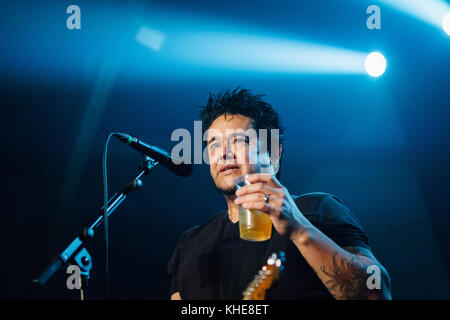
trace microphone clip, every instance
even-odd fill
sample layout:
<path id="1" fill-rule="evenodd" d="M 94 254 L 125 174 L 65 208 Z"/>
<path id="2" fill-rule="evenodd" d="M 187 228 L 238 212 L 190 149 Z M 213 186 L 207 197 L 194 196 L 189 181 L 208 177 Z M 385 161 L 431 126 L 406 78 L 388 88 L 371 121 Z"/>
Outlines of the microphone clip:
<path id="1" fill-rule="evenodd" d="M 144 155 L 144 162 L 140 165 L 139 169 L 143 171 L 145 175 L 148 175 L 151 169 L 157 165 L 159 164 L 159 162 L 146 155 Z"/>

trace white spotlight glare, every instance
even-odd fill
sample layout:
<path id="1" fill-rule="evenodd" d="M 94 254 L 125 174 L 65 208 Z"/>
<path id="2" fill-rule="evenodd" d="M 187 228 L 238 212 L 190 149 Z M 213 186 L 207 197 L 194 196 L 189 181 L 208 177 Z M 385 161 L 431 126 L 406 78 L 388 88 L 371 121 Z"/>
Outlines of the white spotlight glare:
<path id="1" fill-rule="evenodd" d="M 386 60 L 382 54 L 378 52 L 372 52 L 366 57 L 365 64 L 365 68 L 368 74 L 373 77 L 378 77 L 382 75 L 385 71 L 386 67 Z"/>
<path id="2" fill-rule="evenodd" d="M 450 35 L 450 12 L 448 12 L 444 17 L 442 23 L 443 28 L 447 34 L 448 35 Z"/>
<path id="3" fill-rule="evenodd" d="M 165 35 L 161 32 L 158 30 L 145 27 L 141 27 L 138 32 L 136 36 L 136 40 L 142 44 L 143 44 L 149 48 L 154 51 L 156 51 L 160 50 L 163 43 L 165 39 Z"/>

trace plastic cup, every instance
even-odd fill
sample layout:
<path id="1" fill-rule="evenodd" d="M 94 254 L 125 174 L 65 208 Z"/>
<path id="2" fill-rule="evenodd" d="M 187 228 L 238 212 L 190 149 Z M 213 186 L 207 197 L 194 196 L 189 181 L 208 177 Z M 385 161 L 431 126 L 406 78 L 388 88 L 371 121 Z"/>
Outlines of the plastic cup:
<path id="1" fill-rule="evenodd" d="M 240 238 L 245 240 L 252 241 L 263 241 L 267 240 L 271 238 L 272 226 L 272 221 L 270 217 L 267 213 L 257 210 L 244 208 L 240 205 L 238 206 L 239 212 L 239 222 Z M 250 184 L 247 180 L 248 175 L 244 175 L 235 179 L 235 185 L 237 189 Z"/>

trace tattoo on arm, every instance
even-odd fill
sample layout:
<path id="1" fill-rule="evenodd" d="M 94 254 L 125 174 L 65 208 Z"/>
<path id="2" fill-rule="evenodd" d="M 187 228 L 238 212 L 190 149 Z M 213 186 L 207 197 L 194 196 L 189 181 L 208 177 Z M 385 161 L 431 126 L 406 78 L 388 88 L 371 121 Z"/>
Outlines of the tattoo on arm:
<path id="1" fill-rule="evenodd" d="M 367 279 L 365 264 L 363 264 L 357 254 L 352 254 L 350 260 L 341 258 L 338 251 L 334 251 L 332 258 L 332 270 L 326 270 L 325 266 L 320 266 L 320 271 L 329 277 L 331 279 L 324 281 L 324 283 L 329 291 L 335 298 L 348 299 L 368 299 L 375 293 L 369 290 L 366 283 Z"/>

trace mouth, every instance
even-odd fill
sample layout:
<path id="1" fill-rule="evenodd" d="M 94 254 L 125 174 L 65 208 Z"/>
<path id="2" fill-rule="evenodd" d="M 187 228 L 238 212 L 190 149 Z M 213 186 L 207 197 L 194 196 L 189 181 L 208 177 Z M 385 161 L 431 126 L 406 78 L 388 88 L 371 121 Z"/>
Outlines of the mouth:
<path id="1" fill-rule="evenodd" d="M 239 169 L 239 166 L 235 165 L 227 165 L 223 166 L 220 170 L 220 173 L 223 174 L 230 174 L 235 170 Z"/>

